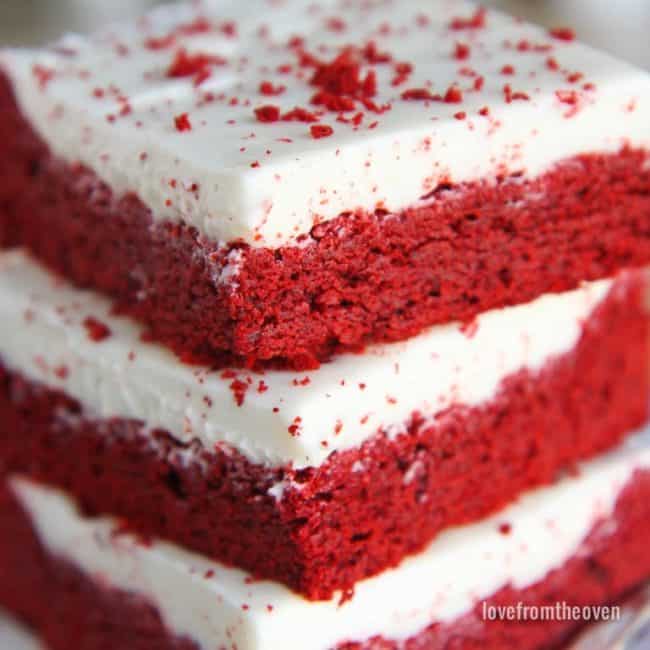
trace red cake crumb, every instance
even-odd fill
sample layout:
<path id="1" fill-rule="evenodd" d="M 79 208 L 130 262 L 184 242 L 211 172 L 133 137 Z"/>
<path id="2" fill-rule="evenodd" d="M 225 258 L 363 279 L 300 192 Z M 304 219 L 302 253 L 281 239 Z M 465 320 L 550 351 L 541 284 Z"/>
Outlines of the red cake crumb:
<path id="1" fill-rule="evenodd" d="M 170 34 L 162 37 L 153 37 L 146 39 L 144 44 L 146 49 L 155 50 L 162 50 L 171 48 L 176 42 L 176 37 L 174 34 Z"/>
<path id="2" fill-rule="evenodd" d="M 84 320 L 83 324 L 88 334 L 89 339 L 95 342 L 102 342 L 111 336 L 111 329 L 105 324 L 93 317 L 88 317 Z"/>
<path id="3" fill-rule="evenodd" d="M 478 29 L 485 28 L 487 11 L 484 7 L 480 7 L 476 11 L 470 18 L 465 18 L 457 17 L 453 19 L 450 24 L 450 28 L 453 30 Z"/>
<path id="4" fill-rule="evenodd" d="M 546 61 L 546 66 L 551 70 L 552 70 L 556 71 L 560 69 L 560 66 L 557 60 L 553 57 L 549 57 Z"/>
<path id="5" fill-rule="evenodd" d="M 332 127 L 328 125 L 318 124 L 310 126 L 310 130 L 311 136 L 315 139 L 319 139 L 327 137 L 333 135 L 334 131 Z"/>
<path id="6" fill-rule="evenodd" d="M 0 606 L 30 625 L 50 650 L 125 648 L 132 650 L 199 650 L 190 639 L 178 639 L 164 624 L 156 607 L 136 594 L 118 590 L 83 573 L 66 561 L 45 552 L 28 518 L 4 483 L 0 488 L 0 555 Z M 520 589 L 505 587 L 485 600 L 486 607 L 542 606 L 561 601 L 580 608 L 620 602 L 650 576 L 650 556 L 647 552 L 647 541 L 650 531 L 650 472 L 637 472 L 619 497 L 613 515 L 596 523 L 581 546 L 581 551 L 533 585 Z M 484 621 L 482 600 L 470 612 L 448 623 L 433 625 L 402 643 L 379 638 L 340 644 L 336 650 L 475 650 L 479 647 L 488 650 L 560 650 L 585 623 L 570 620 L 540 621 Z M 270 614 L 275 609 L 269 604 L 265 608 Z"/>
<path id="7" fill-rule="evenodd" d="M 280 109 L 276 106 L 266 105 L 255 109 L 255 114 L 258 121 L 262 123 L 271 123 L 276 122 L 280 120 Z"/>
<path id="8" fill-rule="evenodd" d="M 402 92 L 401 97 L 403 100 L 410 101 L 428 101 L 435 100 L 436 96 L 429 89 L 423 88 L 412 88 L 414 89 L 409 89 Z"/>
<path id="9" fill-rule="evenodd" d="M 315 113 L 303 108 L 297 107 L 292 110 L 282 115 L 282 120 L 288 122 L 295 121 L 309 123 L 318 121 L 318 117 Z"/>
<path id="10" fill-rule="evenodd" d="M 192 131 L 192 125 L 188 113 L 184 113 L 175 117 L 174 120 L 175 126 L 177 131 L 181 132 Z"/>
<path id="11" fill-rule="evenodd" d="M 530 99 L 529 95 L 523 92 L 513 90 L 510 84 L 506 84 L 503 88 L 503 92 L 506 103 L 511 103 L 514 101 L 529 101 Z"/>
<path id="12" fill-rule="evenodd" d="M 266 81 L 260 83 L 259 92 L 264 95 L 271 96 L 275 96 L 283 94 L 286 90 L 286 86 L 282 85 L 274 85 L 272 82 Z"/>
<path id="13" fill-rule="evenodd" d="M 362 55 L 367 62 L 373 64 L 382 64 L 389 63 L 394 59 L 390 53 L 380 51 L 377 46 L 375 41 L 369 41 L 362 49 Z"/>
<path id="14" fill-rule="evenodd" d="M 364 213 L 344 214 L 313 229 L 299 247 L 219 246 L 182 224 L 153 222 L 149 209 L 135 195 L 117 196 L 92 172 L 78 165 L 72 167 L 53 157 L 16 109 L 8 83 L 0 76 L 0 177 L 0 247 L 27 247 L 40 261 L 78 285 L 108 294 L 118 311 L 142 321 L 149 337 L 173 349 L 182 359 L 218 365 L 284 365 L 300 369 L 312 368 L 339 352 L 360 350 L 369 342 L 403 340 L 431 325 L 457 320 L 465 321 L 486 310 L 526 302 L 546 292 L 572 289 L 584 281 L 607 277 L 622 268 L 650 265 L 650 171 L 647 152 L 625 148 L 613 154 L 577 156 L 535 179 L 510 178 L 506 170 L 498 183 L 479 182 L 422 187 L 422 202 L 389 218 Z M 213 268 L 223 268 L 233 247 L 241 251 L 236 291 L 215 282 Z M 320 121 L 314 112 L 298 107 L 281 115 L 283 120 L 316 124 Z M 511 282 L 503 284 L 503 269 L 510 271 Z M 260 168 L 260 160 L 251 156 L 251 169 Z M 478 280 L 470 269 L 483 268 Z"/>
<path id="15" fill-rule="evenodd" d="M 556 39 L 568 42 L 575 40 L 576 36 L 574 31 L 570 28 L 564 27 L 560 27 L 549 30 L 550 35 Z"/>
<path id="16" fill-rule="evenodd" d="M 454 406 L 430 420 L 413 413 L 402 435 L 392 436 L 380 431 L 357 448 L 334 452 L 321 466 L 298 469 L 254 464 L 226 445 L 204 449 L 198 442 L 182 445 L 169 433 L 143 431 L 141 423 L 117 418 L 97 421 L 61 392 L 46 389 L 0 367 L 0 454 L 5 472 L 24 474 L 74 493 L 88 513 L 111 513 L 126 520 L 143 537 L 161 537 L 228 564 L 241 566 L 257 577 L 279 581 L 311 598 L 328 598 L 336 589 L 350 590 L 359 579 L 375 574 L 423 548 L 444 528 L 477 520 L 511 502 L 520 492 L 551 482 L 578 462 L 611 448 L 648 420 L 650 321 L 640 309 L 641 287 L 634 276 L 626 276 L 587 322 L 577 348 L 548 362 L 538 373 L 525 370 L 504 379 L 496 397 L 477 407 Z M 279 501 L 269 491 L 281 480 L 286 486 Z M 301 436 L 302 421 L 297 417 L 290 426 L 291 435 Z M 414 463 L 420 468 L 415 477 L 404 480 Z M 257 388 L 242 379 L 242 391 Z M 96 473 L 96 467 L 111 467 L 111 472 Z M 230 370 L 227 377 L 235 383 L 238 374 Z"/>
<path id="17" fill-rule="evenodd" d="M 456 85 L 452 85 L 447 91 L 444 97 L 444 101 L 447 103 L 461 103 L 463 100 L 463 94 L 461 90 Z"/>
<path id="18" fill-rule="evenodd" d="M 471 54 L 471 48 L 466 44 L 460 43 L 456 43 L 454 51 L 454 58 L 458 60 L 465 60 L 469 58 Z"/>
<path id="19" fill-rule="evenodd" d="M 211 70 L 213 66 L 225 65 L 228 61 L 222 57 L 203 53 L 199 53 L 189 54 L 186 49 L 181 49 L 176 52 L 174 59 L 167 71 L 167 76 L 173 78 L 194 77 L 194 81 L 195 85 L 199 85 L 211 75 Z"/>
<path id="20" fill-rule="evenodd" d="M 33 74 L 37 78 L 40 90 L 44 90 L 52 79 L 54 79 L 55 75 L 55 71 L 52 69 L 42 65 L 34 65 L 32 69 Z"/>

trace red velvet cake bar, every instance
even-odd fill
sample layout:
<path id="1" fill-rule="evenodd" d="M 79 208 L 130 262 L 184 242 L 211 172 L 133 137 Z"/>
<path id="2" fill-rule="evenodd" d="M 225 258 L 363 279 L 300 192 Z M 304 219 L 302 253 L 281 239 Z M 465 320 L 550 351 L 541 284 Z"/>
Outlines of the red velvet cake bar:
<path id="1" fill-rule="evenodd" d="M 226 365 L 287 364 L 297 369 L 313 368 L 336 352 L 361 349 L 367 343 L 407 339 L 433 324 L 469 319 L 489 309 L 528 302 L 547 292 L 575 289 L 582 281 L 608 277 L 622 268 L 650 264 L 650 128 L 646 116 L 650 100 L 649 75 L 574 42 L 571 31 L 548 32 L 465 2 L 343 2 L 225 3 L 214 0 L 166 8 L 136 23 L 86 38 L 71 37 L 45 51 L 8 51 L 0 58 L 0 246 L 25 246 L 49 266 L 78 285 L 108 294 L 117 308 L 144 323 L 147 336 L 173 348 L 184 359 Z"/>
<path id="2" fill-rule="evenodd" d="M 463 0 L 246 0 L 199 0 L 161 8 L 130 24 L 110 27 L 91 37 L 69 36 L 47 49 L 0 51 L 0 536 L 0 605 L 54 650 L 559 650 L 602 608 L 619 602 L 650 578 L 650 129 L 650 76 L 575 42 L 570 29 L 545 31 Z M 570 619 L 556 614 L 562 604 L 579 612 Z"/>
<path id="3" fill-rule="evenodd" d="M 120 515 L 141 535 L 162 537 L 223 562 L 244 568 L 258 577 L 280 581 L 313 599 L 326 599 L 420 550 L 444 527 L 471 522 L 507 504 L 522 491 L 552 481 L 575 463 L 619 444 L 626 432 L 647 422 L 650 390 L 650 319 L 642 297 L 648 276 L 640 271 L 478 317 L 471 328 L 456 324 L 436 327 L 407 342 L 369 348 L 364 356 L 344 356 L 307 374 L 277 370 L 259 374 L 183 366 L 161 347 L 139 341 L 139 330 L 124 319 L 111 315 L 109 302 L 56 281 L 21 252 L 0 255 L 0 455 L 5 473 L 22 473 L 72 493 L 87 513 Z"/>
<path id="4" fill-rule="evenodd" d="M 64 494 L 22 478 L 13 478 L 0 492 L 0 595 L 0 604 L 38 629 L 51 650 L 126 648 L 133 650 L 247 650 L 251 648 L 303 650 L 511 650 L 559 648 L 606 604 L 615 603 L 650 576 L 650 555 L 647 551 L 650 516 L 650 440 L 647 432 L 630 439 L 622 448 L 580 468 L 575 476 L 524 496 L 515 504 L 487 520 L 448 531 L 400 567 L 359 583 L 354 599 L 345 603 L 306 601 L 278 584 L 251 580 L 248 575 L 164 543 L 132 537 L 114 519 L 84 519 Z M 508 607 L 527 613 L 530 618 L 494 620 L 492 613 Z M 548 616 L 557 604 L 579 610 L 579 617 Z"/>

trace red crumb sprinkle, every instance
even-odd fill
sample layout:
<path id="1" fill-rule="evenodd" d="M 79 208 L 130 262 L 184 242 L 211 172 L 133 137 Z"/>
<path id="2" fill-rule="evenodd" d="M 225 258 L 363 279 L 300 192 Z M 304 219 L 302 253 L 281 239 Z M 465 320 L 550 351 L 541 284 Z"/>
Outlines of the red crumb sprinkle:
<path id="1" fill-rule="evenodd" d="M 264 81 L 260 83 L 259 90 L 260 94 L 268 96 L 275 96 L 280 95 L 286 91 L 286 86 L 280 85 L 275 86 L 272 82 L 268 81 Z"/>
<path id="2" fill-rule="evenodd" d="M 512 527 L 510 523 L 503 523 L 499 525 L 499 533 L 503 535 L 509 535 L 512 529 Z"/>
<path id="3" fill-rule="evenodd" d="M 269 390 L 269 386 L 262 380 L 260 380 L 258 384 L 257 391 L 258 393 L 262 394 L 268 391 Z"/>
<path id="4" fill-rule="evenodd" d="M 455 119 L 460 120 L 465 120 L 467 116 L 466 112 L 462 111 L 461 111 L 454 114 Z"/>
<path id="5" fill-rule="evenodd" d="M 371 99 L 377 93 L 377 83 L 375 70 L 370 70 L 363 76 L 362 71 L 362 58 L 364 50 L 366 57 L 382 60 L 389 56 L 378 52 L 373 45 L 360 52 L 358 48 L 347 47 L 331 61 L 325 63 L 302 49 L 296 50 L 300 60 L 300 66 L 304 68 L 314 68 L 314 72 L 309 81 L 310 85 L 319 89 L 310 100 L 312 104 L 323 107 L 327 110 L 337 113 L 356 110 L 358 102 L 367 110 L 381 114 L 391 106 L 378 106 Z"/>
<path id="6" fill-rule="evenodd" d="M 344 31 L 347 26 L 345 22 L 339 17 L 331 17 L 326 22 L 326 28 L 331 31 L 340 33 Z"/>
<path id="7" fill-rule="evenodd" d="M 474 90 L 479 91 L 483 89 L 485 82 L 485 80 L 483 76 L 478 76 L 474 81 L 474 85 L 473 83 Z"/>
<path id="8" fill-rule="evenodd" d="M 266 608 L 268 612 L 272 612 L 274 609 L 273 605 L 270 605 L 270 604 L 266 606 Z"/>
<path id="9" fill-rule="evenodd" d="M 215 576 L 215 571 L 211 569 L 205 572 L 204 577 L 207 579 L 209 579 Z"/>
<path id="10" fill-rule="evenodd" d="M 490 112 L 489 107 L 485 106 L 487 107 L 482 107 L 479 111 L 479 115 L 485 117 L 489 116 Z"/>
<path id="11" fill-rule="evenodd" d="M 69 371 L 68 367 L 64 365 L 60 365 L 55 368 L 54 371 L 55 376 L 60 379 L 63 380 L 67 379 L 69 375 Z"/>
<path id="12" fill-rule="evenodd" d="M 307 123 L 316 122 L 319 120 L 316 114 L 304 108 L 297 107 L 282 115 L 281 119 L 288 122 L 295 121 Z"/>
<path id="13" fill-rule="evenodd" d="M 463 96 L 462 92 L 458 87 L 454 85 L 449 88 L 446 93 L 444 97 L 444 103 L 461 103 L 463 100 Z"/>
<path id="14" fill-rule="evenodd" d="M 55 71 L 42 65 L 33 65 L 32 72 L 38 82 L 40 90 L 44 90 L 48 84 L 55 76 Z"/>
<path id="15" fill-rule="evenodd" d="M 167 49 L 171 47 L 175 44 L 176 38 L 174 34 L 170 34 L 163 37 L 152 37 L 145 40 L 144 45 L 146 49 L 157 51 Z"/>
<path id="16" fill-rule="evenodd" d="M 504 65 L 501 69 L 501 74 L 506 75 L 513 75 L 515 74 L 515 70 L 514 66 L 507 64 L 509 65 Z"/>
<path id="17" fill-rule="evenodd" d="M 393 86 L 398 86 L 406 82 L 412 73 L 413 71 L 413 65 L 408 62 L 397 62 L 394 67 L 395 73 L 395 77 L 392 79 L 391 84 Z"/>
<path id="18" fill-rule="evenodd" d="M 192 126 L 188 113 L 184 113 L 175 117 L 174 120 L 176 130 L 180 132 L 186 132 L 192 130 Z"/>
<path id="19" fill-rule="evenodd" d="M 508 84 L 506 84 L 503 89 L 503 92 L 506 103 L 511 103 L 514 101 L 529 101 L 530 99 L 529 95 L 523 92 L 513 91 L 512 87 Z"/>
<path id="20" fill-rule="evenodd" d="M 362 51 L 362 55 L 368 63 L 379 64 L 390 63 L 393 58 L 390 53 L 380 51 L 374 41 L 369 41 L 364 47 Z"/>
<path id="21" fill-rule="evenodd" d="M 281 114 L 279 107 L 271 105 L 266 105 L 255 109 L 255 114 L 258 121 L 262 123 L 272 123 L 276 122 L 280 120 Z"/>
<path id="22" fill-rule="evenodd" d="M 470 18 L 463 18 L 459 17 L 453 18 L 449 26 L 452 30 L 479 29 L 485 27 L 487 11 L 484 7 L 480 7 Z"/>
<path id="23" fill-rule="evenodd" d="M 288 427 L 288 431 L 293 437 L 300 435 L 300 431 L 302 420 L 301 416 L 294 417 L 294 419 L 292 424 Z"/>
<path id="24" fill-rule="evenodd" d="M 556 39 L 568 42 L 575 40 L 576 36 L 574 31 L 570 28 L 566 27 L 560 27 L 549 30 L 549 34 Z"/>
<path id="25" fill-rule="evenodd" d="M 578 104 L 579 100 L 579 95 L 576 91 L 572 90 L 559 90 L 555 93 L 560 102 L 569 105 L 574 106 Z"/>
<path id="26" fill-rule="evenodd" d="M 255 161 L 249 165 L 251 166 L 249 167 L 254 168 L 259 168 L 260 166 L 260 165 L 259 161 Z"/>
<path id="27" fill-rule="evenodd" d="M 233 38 L 237 36 L 237 26 L 235 22 L 231 21 L 226 21 L 220 26 L 220 30 L 226 37 Z"/>
<path id="28" fill-rule="evenodd" d="M 211 75 L 211 69 L 213 66 L 224 65 L 227 63 L 226 59 L 218 56 L 203 53 L 189 54 L 186 49 L 181 49 L 176 52 L 175 57 L 167 71 L 167 77 L 172 78 L 177 78 L 194 77 L 194 81 L 195 85 L 199 85 Z"/>
<path id="29" fill-rule="evenodd" d="M 556 71 L 560 69 L 560 66 L 558 61 L 553 57 L 549 57 L 546 61 L 546 67 L 550 70 Z"/>
<path id="30" fill-rule="evenodd" d="M 474 338 L 479 328 L 478 320 L 475 318 L 470 321 L 463 323 L 460 328 L 461 333 L 469 339 Z"/>
<path id="31" fill-rule="evenodd" d="M 93 317 L 88 317 L 83 321 L 83 325 L 87 332 L 89 339 L 95 342 L 100 342 L 105 340 L 111 336 L 111 331 L 109 327 L 100 321 Z"/>
<path id="32" fill-rule="evenodd" d="M 313 139 L 319 139 L 327 137 L 333 135 L 334 131 L 332 127 L 328 125 L 319 124 L 315 124 L 310 127 L 310 132 Z"/>
<path id="33" fill-rule="evenodd" d="M 456 43 L 453 55 L 455 59 L 460 60 L 465 60 L 469 58 L 471 53 L 471 49 L 468 45 L 461 43 Z"/>
<path id="34" fill-rule="evenodd" d="M 401 94 L 401 99 L 408 101 L 428 101 L 435 100 L 440 97 L 432 94 L 430 90 L 425 88 L 413 88 L 403 91 Z"/>
<path id="35" fill-rule="evenodd" d="M 229 388 L 238 407 L 243 406 L 246 394 L 250 386 L 250 381 L 244 381 L 236 376 L 235 372 L 227 370 L 221 373 L 221 378 L 226 379 L 230 379 L 234 377 L 233 381 L 230 383 Z"/>

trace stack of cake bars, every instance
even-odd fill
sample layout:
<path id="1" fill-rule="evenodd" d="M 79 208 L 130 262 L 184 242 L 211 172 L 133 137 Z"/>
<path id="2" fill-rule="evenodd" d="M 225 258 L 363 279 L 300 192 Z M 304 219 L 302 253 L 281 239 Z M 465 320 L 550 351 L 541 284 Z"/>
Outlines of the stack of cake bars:
<path id="1" fill-rule="evenodd" d="M 69 36 L 47 49 L 3 51 L 0 67 L 0 606 L 34 631 L 51 650 L 424 650 L 560 648 L 585 621 L 562 618 L 494 620 L 494 606 L 567 604 L 584 607 L 617 602 L 650 577 L 650 438 L 647 432 L 650 371 L 648 289 L 650 249 L 650 79 L 645 73 L 577 43 L 570 29 L 545 30 L 461 0 L 204 1 L 166 7 L 130 24 L 111 27 L 91 37 Z"/>

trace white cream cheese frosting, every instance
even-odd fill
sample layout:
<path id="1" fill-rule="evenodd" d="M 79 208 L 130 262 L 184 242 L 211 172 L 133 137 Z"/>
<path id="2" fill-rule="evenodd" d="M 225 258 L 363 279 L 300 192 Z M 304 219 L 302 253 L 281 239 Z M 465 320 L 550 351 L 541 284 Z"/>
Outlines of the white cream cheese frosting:
<path id="1" fill-rule="evenodd" d="M 353 599 L 339 606 L 338 601 L 310 602 L 277 583 L 250 581 L 244 572 L 218 564 L 165 543 L 143 544 L 125 534 L 114 535 L 117 524 L 109 519 L 82 519 L 67 496 L 18 477 L 11 483 L 46 550 L 74 564 L 104 584 L 141 594 L 156 606 L 171 632 L 194 639 L 203 650 L 225 647 L 241 650 L 329 650 L 345 640 L 365 640 L 377 635 L 400 641 L 417 634 L 434 622 L 451 622 L 508 584 L 521 590 L 539 581 L 582 550 L 584 540 L 597 522 L 612 515 L 618 497 L 637 469 L 650 469 L 650 431 L 632 436 L 622 447 L 580 467 L 579 473 L 552 486 L 532 491 L 504 510 L 481 522 L 445 531 L 421 553 L 404 561 L 399 567 L 358 583 Z M 617 520 L 611 519 L 606 528 L 614 533 Z M 503 524 L 509 524 L 509 534 L 503 534 Z"/>
<path id="2" fill-rule="evenodd" d="M 0 647 L 4 650 L 46 650 L 32 634 L 16 621 L 6 615 L 0 609 Z"/>
<path id="3" fill-rule="evenodd" d="M 587 152 L 615 152 L 625 145 L 650 149 L 650 75 L 576 42 L 569 42 L 509 16 L 489 10 L 480 29 L 453 29 L 454 20 L 471 18 L 478 8 L 465 0 L 323 0 L 313 4 L 300 0 L 199 0 L 192 3 L 163 7 L 134 23 L 111 26 L 93 37 L 69 36 L 50 49 L 0 52 L 0 62 L 13 82 L 20 108 L 54 152 L 68 162 L 88 165 L 118 193 L 135 191 L 157 219 L 183 219 L 217 242 L 242 240 L 254 246 L 280 246 L 345 211 L 385 209 L 393 211 L 415 204 L 441 182 L 463 182 L 516 172 L 532 178 L 563 160 Z M 378 52 L 391 54 L 391 63 L 363 62 L 362 75 L 375 71 L 378 85 L 373 102 L 392 107 L 379 115 L 362 107 L 363 121 L 358 125 L 341 123 L 332 111 L 319 116 L 318 122 L 334 129 L 332 136 L 314 140 L 308 123 L 290 122 L 259 123 L 254 109 L 270 104 L 285 113 L 297 106 L 318 112 L 310 101 L 316 89 L 309 83 L 314 69 L 299 67 L 297 48 L 287 45 L 294 35 L 304 39 L 303 49 L 328 63 L 349 46 L 362 47 L 374 41 Z M 167 74 L 178 51 L 184 47 L 188 54 L 218 57 L 219 64 L 209 66 L 211 76 L 198 85 L 196 75 L 170 79 Z M 463 94 L 462 102 L 408 101 L 401 97 L 406 90 L 423 89 L 442 96 L 454 85 Z M 394 85 L 397 63 L 409 63 L 413 69 L 405 83 Z M 191 130 L 178 131 L 175 119 L 186 115 Z M 207 19 L 208 31 L 187 28 L 198 19 Z M 260 91 L 262 82 L 271 82 L 271 91 L 284 90 L 270 96 Z M 163 44 L 172 33 L 174 41 L 152 50 L 152 38 Z"/>
<path id="4" fill-rule="evenodd" d="M 361 355 L 343 355 L 310 372 L 270 371 L 259 375 L 245 371 L 217 371 L 182 364 L 173 354 L 161 346 L 140 341 L 140 328 L 130 320 L 112 315 L 109 301 L 94 293 L 78 290 L 51 275 L 22 251 L 0 252 L 0 362 L 34 381 L 61 390 L 81 402 L 88 416 L 104 418 L 123 417 L 142 421 L 150 428 L 163 428 L 182 441 L 200 440 L 207 449 L 226 443 L 256 463 L 300 467 L 321 465 L 333 451 L 357 447 L 380 430 L 399 434 L 415 412 L 430 418 L 454 405 L 477 406 L 495 397 L 503 379 L 521 370 L 538 371 L 553 358 L 571 351 L 581 336 L 584 323 L 607 295 L 612 283 L 611 279 L 586 284 L 574 291 L 543 296 L 531 303 L 484 313 L 467 329 L 456 323 L 432 328 L 405 342 L 372 346 Z M 108 326 L 112 334 L 104 341 L 94 342 L 83 324 L 89 316 Z"/>

